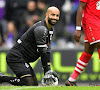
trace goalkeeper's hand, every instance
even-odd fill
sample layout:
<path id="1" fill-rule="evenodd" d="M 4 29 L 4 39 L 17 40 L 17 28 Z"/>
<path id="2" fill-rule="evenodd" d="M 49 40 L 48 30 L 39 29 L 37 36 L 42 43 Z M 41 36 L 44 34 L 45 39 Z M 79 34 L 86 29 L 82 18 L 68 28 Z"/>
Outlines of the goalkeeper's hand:
<path id="1" fill-rule="evenodd" d="M 54 71 L 50 70 L 46 72 L 45 75 L 42 80 L 42 85 L 45 86 L 53 86 L 58 85 L 58 80 L 57 73 Z"/>

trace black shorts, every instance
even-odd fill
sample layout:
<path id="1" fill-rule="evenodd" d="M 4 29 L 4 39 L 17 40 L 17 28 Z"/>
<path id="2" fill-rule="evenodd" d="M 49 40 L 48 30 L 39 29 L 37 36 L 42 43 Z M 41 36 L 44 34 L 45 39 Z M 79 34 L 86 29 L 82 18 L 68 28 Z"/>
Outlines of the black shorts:
<path id="1" fill-rule="evenodd" d="M 12 71 L 16 74 L 17 77 L 20 77 L 28 74 L 31 75 L 32 75 L 30 68 L 30 65 L 26 63 L 17 63 L 11 62 L 7 62 Z M 34 71 L 33 72 L 34 74 Z"/>
<path id="2" fill-rule="evenodd" d="M 11 53 L 8 53 L 6 58 L 8 66 L 9 66 L 11 70 L 15 73 L 17 77 L 19 77 L 29 74 L 30 76 L 30 73 L 33 77 L 35 75 L 34 71 L 30 65 L 31 64 L 27 63 L 21 55 L 17 55 L 13 53 L 9 52 Z"/>

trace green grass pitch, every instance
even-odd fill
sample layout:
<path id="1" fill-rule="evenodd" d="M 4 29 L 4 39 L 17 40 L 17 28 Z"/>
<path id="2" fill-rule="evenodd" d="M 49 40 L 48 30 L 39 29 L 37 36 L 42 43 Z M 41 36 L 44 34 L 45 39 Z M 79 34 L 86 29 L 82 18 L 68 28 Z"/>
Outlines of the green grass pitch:
<path id="1" fill-rule="evenodd" d="M 100 86 L 73 86 L 75 87 L 71 86 L 50 86 L 46 87 L 38 86 L 0 86 L 0 90 L 100 90 Z"/>

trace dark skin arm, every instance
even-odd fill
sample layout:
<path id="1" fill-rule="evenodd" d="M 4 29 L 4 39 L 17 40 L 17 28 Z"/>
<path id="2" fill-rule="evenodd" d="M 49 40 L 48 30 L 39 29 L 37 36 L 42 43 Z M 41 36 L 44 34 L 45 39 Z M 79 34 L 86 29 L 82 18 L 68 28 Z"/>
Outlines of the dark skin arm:
<path id="1" fill-rule="evenodd" d="M 77 13 L 76 22 L 76 26 L 81 26 L 81 23 L 83 11 L 86 6 L 86 3 L 81 1 L 79 3 L 79 7 Z M 74 38 L 76 41 L 77 42 L 81 41 L 80 40 L 81 34 L 81 30 L 76 30 L 74 34 Z"/>

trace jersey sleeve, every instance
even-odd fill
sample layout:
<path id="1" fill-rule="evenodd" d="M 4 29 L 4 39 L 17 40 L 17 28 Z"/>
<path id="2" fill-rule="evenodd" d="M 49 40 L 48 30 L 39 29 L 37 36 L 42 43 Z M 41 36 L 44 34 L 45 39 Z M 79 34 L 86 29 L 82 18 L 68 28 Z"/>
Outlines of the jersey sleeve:
<path id="1" fill-rule="evenodd" d="M 48 63 L 47 65 L 49 59 L 47 55 L 47 39 L 46 41 L 48 32 L 47 29 L 43 26 L 38 26 L 34 31 L 35 36 L 36 40 L 37 47 L 41 57 L 41 60 L 44 71 L 44 75 L 49 69 Z"/>
<path id="2" fill-rule="evenodd" d="M 79 0 L 86 3 L 87 3 L 88 0 Z"/>
<path id="3" fill-rule="evenodd" d="M 44 26 L 39 26 L 35 28 L 34 32 L 37 45 L 37 47 L 47 47 L 46 42 L 47 30 Z"/>

